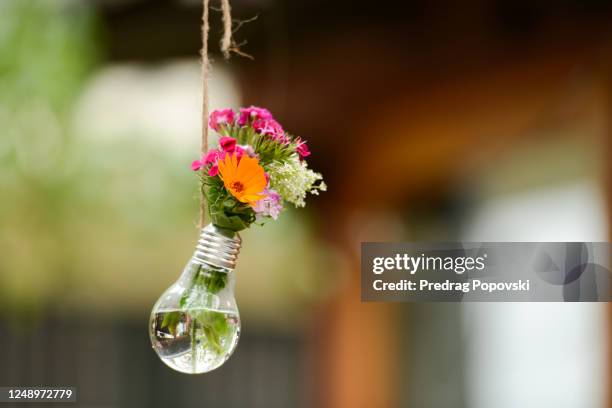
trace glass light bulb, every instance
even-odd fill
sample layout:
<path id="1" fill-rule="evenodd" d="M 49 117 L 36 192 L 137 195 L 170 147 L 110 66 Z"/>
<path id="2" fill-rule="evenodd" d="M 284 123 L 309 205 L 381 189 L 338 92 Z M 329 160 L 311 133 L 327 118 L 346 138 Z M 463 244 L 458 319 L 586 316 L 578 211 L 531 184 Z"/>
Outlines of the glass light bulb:
<path id="1" fill-rule="evenodd" d="M 240 238 L 235 232 L 224 230 L 210 224 L 203 229 L 194 254 L 186 266 L 178 281 L 165 291 L 153 307 L 149 323 L 150 337 L 153 348 L 163 362 L 172 368 L 182 373 L 197 374 L 208 372 L 220 366 L 230 357 L 238 342 L 240 331 L 240 318 L 234 295 L 235 280 L 233 271 L 241 242 Z"/>

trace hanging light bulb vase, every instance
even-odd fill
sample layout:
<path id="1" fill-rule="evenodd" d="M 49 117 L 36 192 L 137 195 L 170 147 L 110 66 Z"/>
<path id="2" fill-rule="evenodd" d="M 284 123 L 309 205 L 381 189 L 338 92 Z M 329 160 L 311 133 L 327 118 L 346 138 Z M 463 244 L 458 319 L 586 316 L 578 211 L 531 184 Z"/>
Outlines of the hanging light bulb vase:
<path id="1" fill-rule="evenodd" d="M 204 156 L 192 163 L 191 168 L 200 175 L 203 209 L 212 223 L 203 228 L 194 253 L 177 282 L 164 292 L 152 309 L 149 328 L 153 348 L 165 364 L 180 372 L 194 374 L 208 372 L 222 365 L 235 350 L 240 334 L 240 319 L 234 295 L 234 270 L 241 245 L 239 231 L 277 219 L 287 204 L 304 207 L 307 193 L 316 194 L 327 189 L 321 175 L 308 168 L 305 158 L 310 155 L 306 142 L 285 132 L 269 111 L 263 108 L 251 107 L 240 109 L 239 118 L 232 109 L 214 110 L 210 115 L 209 126 L 221 135 L 217 148 L 209 149 Z"/>
<path id="2" fill-rule="evenodd" d="M 234 295 L 235 278 L 234 270 L 241 243 L 238 233 L 208 224 L 202 231 L 194 253 L 177 282 L 164 292 L 153 308 L 150 318 L 150 338 L 155 351 L 163 362 L 177 371 L 190 374 L 196 374 L 208 372 L 220 366 L 230 357 L 237 345 L 240 333 L 240 318 Z"/>

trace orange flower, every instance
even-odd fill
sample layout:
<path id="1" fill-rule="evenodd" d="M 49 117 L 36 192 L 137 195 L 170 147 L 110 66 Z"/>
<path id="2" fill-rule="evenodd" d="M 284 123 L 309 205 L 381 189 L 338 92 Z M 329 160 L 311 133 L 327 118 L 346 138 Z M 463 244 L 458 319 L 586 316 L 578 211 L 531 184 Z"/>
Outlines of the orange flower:
<path id="1" fill-rule="evenodd" d="M 264 170 L 259 164 L 258 159 L 249 157 L 245 154 L 238 160 L 236 154 L 226 154 L 223 160 L 219 160 L 218 165 L 220 176 L 224 183 L 225 188 L 237 199 L 241 202 L 253 205 L 265 196 L 263 192 L 267 184 Z"/>

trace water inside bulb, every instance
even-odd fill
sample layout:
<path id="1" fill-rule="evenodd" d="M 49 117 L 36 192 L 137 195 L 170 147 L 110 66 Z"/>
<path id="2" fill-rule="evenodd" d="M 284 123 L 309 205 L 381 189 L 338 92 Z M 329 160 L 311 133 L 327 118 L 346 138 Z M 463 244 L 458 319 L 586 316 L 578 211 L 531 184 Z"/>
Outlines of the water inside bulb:
<path id="1" fill-rule="evenodd" d="M 208 372 L 222 365 L 229 357 L 237 344 L 240 332 L 240 323 L 238 314 L 206 309 L 192 309 L 188 311 L 177 310 L 159 311 L 152 318 L 152 329 L 155 334 L 154 347 L 163 362 L 179 372 L 196 374 Z"/>
<path id="2" fill-rule="evenodd" d="M 233 265 L 240 245 L 239 237 L 227 242 L 228 237 L 223 235 L 214 242 L 225 245 L 210 246 L 211 241 L 219 233 L 208 226 L 204 229 L 195 254 L 186 267 L 179 280 L 162 295 L 153 308 L 150 319 L 149 329 L 151 342 L 154 350 L 165 364 L 177 371 L 190 374 L 200 374 L 216 369 L 230 357 L 237 345 L 240 333 L 240 318 L 234 295 L 234 286 Z M 237 247 L 234 251 L 231 244 L 237 242 Z M 228 253 L 233 254 L 233 258 L 229 257 Z"/>

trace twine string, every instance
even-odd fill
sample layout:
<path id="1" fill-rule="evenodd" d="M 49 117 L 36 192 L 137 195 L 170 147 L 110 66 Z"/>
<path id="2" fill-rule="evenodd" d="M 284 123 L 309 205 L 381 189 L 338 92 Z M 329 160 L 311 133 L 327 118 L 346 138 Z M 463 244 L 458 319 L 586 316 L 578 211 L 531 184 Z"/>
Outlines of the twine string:
<path id="1" fill-rule="evenodd" d="M 203 158 L 208 150 L 208 118 L 209 112 L 208 81 L 209 62 L 208 57 L 208 40 L 209 24 L 208 20 L 209 12 L 209 0 L 203 0 L 202 29 L 201 71 L 202 79 L 202 90 L 203 94 L 202 101 L 201 145 L 201 154 Z M 203 228 L 205 223 L 206 215 L 206 199 L 203 185 L 200 192 L 200 214 L 199 227 Z M 202 177 L 205 176 L 203 168 L 202 170 Z"/>
<path id="2" fill-rule="evenodd" d="M 232 45 L 232 24 L 231 9 L 230 5 L 229 0 L 221 0 L 222 4 L 223 35 L 221 39 L 220 45 L 224 58 L 228 59 L 230 56 L 230 48 Z"/>
<path id="3" fill-rule="evenodd" d="M 201 27 L 202 38 L 201 61 L 202 91 L 203 91 L 202 104 L 201 150 L 202 158 L 208 153 L 208 127 L 209 105 L 209 69 L 210 71 L 208 52 L 209 16 L 209 0 L 203 0 L 202 29 Z M 231 9 L 229 0 L 221 0 L 221 6 L 223 26 L 223 33 L 220 44 L 224 58 L 228 59 L 233 48 L 232 31 L 232 24 Z M 204 227 L 206 216 L 206 198 L 204 192 L 204 188 L 200 193 L 200 219 L 199 224 L 200 228 Z"/>

